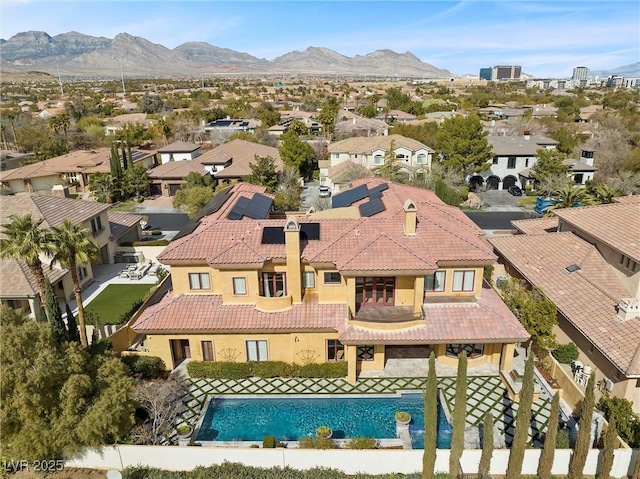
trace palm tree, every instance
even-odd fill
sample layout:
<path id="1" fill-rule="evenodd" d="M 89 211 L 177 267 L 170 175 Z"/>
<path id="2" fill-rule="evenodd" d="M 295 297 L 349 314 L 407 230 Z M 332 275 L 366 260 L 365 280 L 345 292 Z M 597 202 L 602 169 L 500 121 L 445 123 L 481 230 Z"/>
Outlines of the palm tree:
<path id="1" fill-rule="evenodd" d="M 45 276 L 42 263 L 40 259 L 40 254 L 51 254 L 50 232 L 46 229 L 40 227 L 45 219 L 33 220 L 31 214 L 21 215 L 11 215 L 8 223 L 2 225 L 2 233 L 5 237 L 0 240 L 0 257 L 4 259 L 24 260 L 34 277 L 43 307 L 47 310 L 45 287 Z"/>
<path id="2" fill-rule="evenodd" d="M 83 306 L 80 286 L 78 276 L 77 266 L 90 263 L 96 259 L 98 254 L 99 248 L 97 244 L 88 237 L 88 230 L 81 224 L 73 224 L 69 219 L 65 219 L 60 227 L 52 227 L 52 236 L 53 256 L 52 265 L 58 263 L 62 266 L 70 270 L 74 289 L 74 293 L 78 309 L 78 320 L 81 339 L 81 343 L 84 347 L 88 346 Z"/>
<path id="3" fill-rule="evenodd" d="M 597 186 L 595 190 L 595 195 L 598 200 L 605 204 L 611 203 L 613 202 L 613 198 L 619 195 L 619 191 L 616 185 L 609 184 L 604 183 Z"/>
<path id="4" fill-rule="evenodd" d="M 584 188 L 576 187 L 568 185 L 555 192 L 555 197 L 560 201 L 555 205 L 549 209 L 570 208 L 576 206 L 589 204 L 590 200 Z"/>

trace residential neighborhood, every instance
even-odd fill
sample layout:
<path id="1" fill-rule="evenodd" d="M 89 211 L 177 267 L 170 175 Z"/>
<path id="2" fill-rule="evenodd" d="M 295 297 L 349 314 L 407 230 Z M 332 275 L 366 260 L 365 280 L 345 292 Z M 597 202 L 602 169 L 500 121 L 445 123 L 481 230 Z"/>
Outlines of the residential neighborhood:
<path id="1" fill-rule="evenodd" d="M 389 477 L 521 477 L 638 477 L 640 434 L 640 150 L 637 141 L 640 89 L 619 81 L 591 82 L 577 69 L 575 79 L 542 85 L 522 77 L 522 66 L 483 67 L 478 78 L 413 78 L 287 74 L 178 78 L 121 78 L 80 82 L 62 92 L 58 81 L 7 84 L 1 100 L 0 241 L 2 393 L 1 439 L 5 461 L 60 461 L 62 469 L 133 474 L 145 467 L 187 472 L 201 466 L 222 477 L 229 467 L 283 470 L 318 470 L 318 477 Z M 339 472 L 323 476 L 328 465 Z"/>

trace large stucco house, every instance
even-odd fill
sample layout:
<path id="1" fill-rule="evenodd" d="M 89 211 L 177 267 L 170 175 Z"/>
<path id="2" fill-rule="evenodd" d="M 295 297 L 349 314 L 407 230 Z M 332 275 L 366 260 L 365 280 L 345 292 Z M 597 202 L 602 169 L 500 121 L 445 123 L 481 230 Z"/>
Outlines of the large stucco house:
<path id="1" fill-rule="evenodd" d="M 541 289 L 556 306 L 558 313 L 557 339 L 561 343 L 574 342 L 580 350 L 580 361 L 594 370 L 602 391 L 609 389 L 612 394 L 632 401 L 635 412 L 640 414 L 640 221 L 640 196 L 620 197 L 612 204 L 554 210 L 556 217 L 516 221 L 512 224 L 521 234 L 489 239 L 509 274 L 525 279 L 528 283 Z"/>
<path id="2" fill-rule="evenodd" d="M 349 162 L 366 167 L 372 170 L 383 165 L 386 153 L 393 147 L 395 157 L 402 170 L 411 176 L 424 175 L 430 170 L 433 157 L 434 150 L 418 141 L 401 135 L 387 135 L 364 137 L 354 137 L 331 143 L 328 147 L 329 159 L 321 161 L 319 165 L 321 183 L 333 188 L 340 183 L 331 178 L 336 175 L 332 169 L 345 162 Z"/>
<path id="3" fill-rule="evenodd" d="M 354 382 L 360 373 L 382 371 L 390 358 L 426 357 L 434 350 L 439 364 L 455 366 L 460 352 L 467 351 L 470 366 L 491 365 L 497 371 L 511 371 L 515 343 L 527 340 L 529 335 L 483 278 L 483 268 L 497 260 L 490 247 L 481 239 L 482 233 L 459 209 L 445 205 L 431 191 L 372 178 L 362 179 L 332 198 L 334 208 L 317 213 L 296 213 L 283 218 L 269 214 L 273 199 L 263 187 L 240 183 L 222 191 L 208 207 L 209 214 L 191 225 L 158 256 L 159 261 L 171 267 L 172 289 L 158 303 L 146 309 L 131 327 L 139 338 L 129 352 L 159 356 L 172 369 L 186 359 L 210 361 L 250 361 L 279 360 L 292 363 L 348 361 L 348 380 Z"/>
<path id="4" fill-rule="evenodd" d="M 110 264 L 115 262 L 118 243 L 138 241 L 141 236 L 140 215 L 109 211 L 111 206 L 101 203 L 42 194 L 21 194 L 2 197 L 0 212 L 0 225 L 8 224 L 11 215 L 23 215 L 30 214 L 33 220 L 43 220 L 42 227 L 49 228 L 61 225 L 66 218 L 76 224 L 82 224 L 88 232 L 91 239 L 97 243 L 99 250 L 96 264 Z M 32 315 L 40 300 L 34 277 L 23 261 L 2 259 L 0 263 L 0 276 L 2 283 L 0 290 L 0 300 L 3 305 L 8 305 L 16 309 L 22 309 Z M 50 268 L 51 258 L 43 255 L 40 259 L 58 297 L 66 301 L 73 297 L 73 287 L 70 271 L 58 267 Z M 77 269 L 81 287 L 83 288 L 92 282 L 94 277 L 93 264 L 80 264 Z"/>

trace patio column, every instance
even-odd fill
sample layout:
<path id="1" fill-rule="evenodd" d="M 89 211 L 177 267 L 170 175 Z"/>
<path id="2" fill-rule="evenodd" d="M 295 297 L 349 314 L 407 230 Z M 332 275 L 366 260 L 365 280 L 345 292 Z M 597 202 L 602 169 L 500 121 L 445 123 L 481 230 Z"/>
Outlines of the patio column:
<path id="1" fill-rule="evenodd" d="M 512 342 L 507 344 L 503 344 L 502 347 L 500 362 L 500 371 L 510 371 L 513 367 L 513 361 L 515 346 Z"/>
<path id="2" fill-rule="evenodd" d="M 348 375 L 347 379 L 350 384 L 355 384 L 357 377 L 357 345 L 345 345 L 345 349 L 346 359 L 348 363 Z"/>

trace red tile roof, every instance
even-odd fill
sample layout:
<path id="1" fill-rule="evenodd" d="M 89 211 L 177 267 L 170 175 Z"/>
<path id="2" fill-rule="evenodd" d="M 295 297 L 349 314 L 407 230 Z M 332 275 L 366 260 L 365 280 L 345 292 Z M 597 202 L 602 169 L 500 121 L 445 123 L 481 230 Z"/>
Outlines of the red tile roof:
<path id="1" fill-rule="evenodd" d="M 569 224 L 580 230 L 585 232 L 599 241 L 624 254 L 640 263 L 640 201 L 622 200 L 624 202 L 574 208 L 566 208 L 554 210 L 555 214 L 564 222 Z"/>
<path id="2" fill-rule="evenodd" d="M 340 331 L 339 338 L 341 342 L 349 344 L 365 342 L 391 344 L 414 344 L 417 340 L 433 344 L 454 343 L 497 343 L 526 341 L 530 336 L 493 289 L 484 283 L 481 298 L 474 303 L 454 303 L 432 304 L 426 303 L 423 307 L 424 323 L 411 328 L 388 330 L 370 329 L 358 326 L 347 326 Z"/>
<path id="3" fill-rule="evenodd" d="M 160 302 L 146 309 L 133 326 L 134 331 L 147 333 L 179 331 L 185 333 L 194 331 L 203 332 L 242 332 L 246 331 L 257 332 L 265 331 L 276 332 L 319 330 L 337 330 L 348 315 L 346 304 L 320 304 L 312 300 L 306 300 L 299 304 L 294 304 L 291 309 L 281 312 L 262 312 L 257 310 L 254 305 L 223 305 L 221 295 L 180 295 L 174 296 L 168 292 Z"/>
<path id="4" fill-rule="evenodd" d="M 640 375 L 640 316 L 623 322 L 616 315 L 616 307 L 620 299 L 631 296 L 620 283 L 612 270 L 594 246 L 570 232 L 539 235 L 519 235 L 508 237 L 495 237 L 488 240 L 503 257 L 530 283 L 540 288 L 574 327 L 597 348 L 621 371 L 627 375 Z M 579 266 L 580 270 L 570 273 L 564 268 L 573 264 Z"/>
<path id="5" fill-rule="evenodd" d="M 542 234 L 557 231 L 558 225 L 558 217 L 544 217 L 535 219 L 515 220 L 510 222 L 519 232 L 526 234 Z"/>

